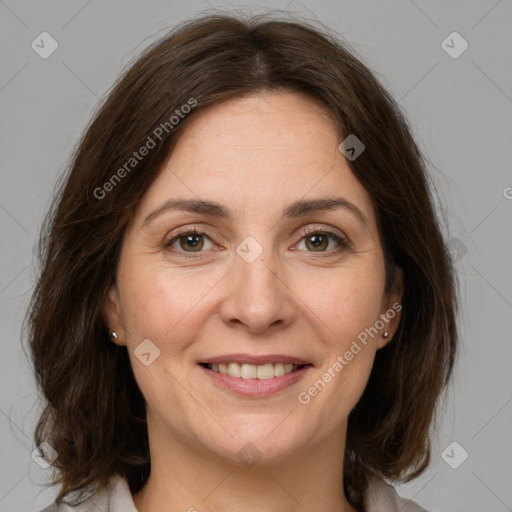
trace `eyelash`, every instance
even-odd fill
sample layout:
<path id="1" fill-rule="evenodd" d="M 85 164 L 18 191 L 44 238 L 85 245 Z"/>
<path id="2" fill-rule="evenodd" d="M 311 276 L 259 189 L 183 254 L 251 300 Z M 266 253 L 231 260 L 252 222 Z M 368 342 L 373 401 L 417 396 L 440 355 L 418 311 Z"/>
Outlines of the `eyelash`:
<path id="1" fill-rule="evenodd" d="M 340 252 L 349 248 L 350 244 L 348 240 L 329 229 L 314 227 L 308 227 L 299 233 L 300 238 L 299 243 L 306 237 L 317 234 L 326 235 L 339 244 L 341 248 L 329 251 L 319 251 L 318 254 L 327 253 L 327 257 L 336 255 Z M 164 243 L 164 249 L 168 249 L 178 240 L 180 236 L 187 234 L 194 235 L 206 235 L 213 243 L 213 235 L 207 231 L 197 231 L 195 227 L 191 230 L 190 228 L 186 228 L 173 234 L 172 238 Z M 195 252 L 190 253 L 190 252 L 177 250 L 177 254 L 181 257 L 190 258 L 195 258 L 199 257 L 203 251 Z M 305 251 L 315 254 L 316 251 Z"/>

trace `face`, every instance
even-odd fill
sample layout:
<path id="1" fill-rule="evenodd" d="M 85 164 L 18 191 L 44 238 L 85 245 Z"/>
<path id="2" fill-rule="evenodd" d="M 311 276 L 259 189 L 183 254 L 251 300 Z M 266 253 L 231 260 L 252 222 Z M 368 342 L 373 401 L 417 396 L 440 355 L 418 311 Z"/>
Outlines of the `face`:
<path id="1" fill-rule="evenodd" d="M 117 283 L 111 287 L 104 308 L 107 325 L 118 334 L 117 344 L 127 346 L 137 383 L 145 397 L 150 441 L 164 445 L 178 442 L 210 457 L 238 461 L 247 453 L 271 464 L 324 443 L 344 440 L 347 418 L 366 387 L 376 351 L 393 337 L 399 318 L 400 286 L 386 294 L 384 258 L 372 199 L 353 174 L 341 150 L 335 123 L 321 105 L 292 92 L 272 92 L 226 100 L 198 113 L 187 126 L 161 172 L 144 197 L 125 235 L 117 271 Z M 175 200 L 188 200 L 190 209 L 171 207 Z M 330 209 L 313 202 L 333 198 Z M 191 208 L 200 199 L 203 208 Z"/>

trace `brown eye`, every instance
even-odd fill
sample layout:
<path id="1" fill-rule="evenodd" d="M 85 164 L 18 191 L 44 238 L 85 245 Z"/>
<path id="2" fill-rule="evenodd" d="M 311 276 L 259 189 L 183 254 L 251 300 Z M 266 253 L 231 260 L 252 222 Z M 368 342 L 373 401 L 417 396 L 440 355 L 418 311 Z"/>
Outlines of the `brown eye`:
<path id="1" fill-rule="evenodd" d="M 181 255 L 205 252 L 205 250 L 213 248 L 214 244 L 206 234 L 193 230 L 183 231 L 172 237 L 169 241 L 165 243 L 164 248 L 168 249 L 177 254 L 183 254 Z M 211 245 L 207 247 L 207 241 Z"/>
<path id="2" fill-rule="evenodd" d="M 306 243 L 306 247 L 310 248 L 313 250 L 317 250 L 323 251 L 328 247 L 329 243 L 329 237 L 324 234 L 314 234 L 312 235 L 308 235 L 305 239 Z"/>
<path id="3" fill-rule="evenodd" d="M 183 250 L 192 249 L 193 252 L 199 252 L 204 245 L 204 241 L 202 239 L 202 235 L 198 234 L 189 234 L 187 235 L 181 235 L 178 237 L 179 245 Z"/>
<path id="4" fill-rule="evenodd" d="M 302 236 L 301 244 L 304 240 L 307 252 L 328 253 L 336 253 L 345 248 L 345 249 L 349 247 L 349 243 L 346 239 L 331 231 L 321 230 L 317 229 L 315 230 L 309 230 L 301 234 Z M 331 241 L 335 241 L 335 247 L 329 250 L 328 248 Z M 337 243 L 338 247 L 336 247 Z"/>

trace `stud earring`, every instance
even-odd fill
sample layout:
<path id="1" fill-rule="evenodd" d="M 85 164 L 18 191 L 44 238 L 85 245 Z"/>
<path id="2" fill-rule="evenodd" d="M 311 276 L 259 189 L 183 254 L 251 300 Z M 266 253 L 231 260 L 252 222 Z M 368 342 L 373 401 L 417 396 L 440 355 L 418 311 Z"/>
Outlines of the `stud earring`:
<path id="1" fill-rule="evenodd" d="M 115 331 L 113 331 L 112 333 L 111 331 L 110 337 L 113 339 L 118 339 L 118 337 Z"/>
<path id="2" fill-rule="evenodd" d="M 383 333 L 382 336 L 383 338 L 387 339 L 389 336 L 389 332 L 387 331 Z"/>

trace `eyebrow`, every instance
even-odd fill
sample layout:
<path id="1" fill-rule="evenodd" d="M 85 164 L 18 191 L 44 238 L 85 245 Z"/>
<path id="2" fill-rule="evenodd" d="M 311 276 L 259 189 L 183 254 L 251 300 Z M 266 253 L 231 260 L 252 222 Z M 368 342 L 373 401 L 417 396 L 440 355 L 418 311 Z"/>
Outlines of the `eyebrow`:
<path id="1" fill-rule="evenodd" d="M 313 212 L 334 210 L 342 208 L 351 213 L 369 229 L 370 223 L 367 217 L 356 205 L 341 197 L 331 198 L 330 197 L 305 200 L 298 200 L 286 206 L 281 215 L 285 219 L 297 218 Z M 143 227 L 150 222 L 150 221 L 164 213 L 175 210 L 184 211 L 208 215 L 228 220 L 236 217 L 231 210 L 225 206 L 216 202 L 199 199 L 170 199 L 147 215 L 143 222 Z"/>

